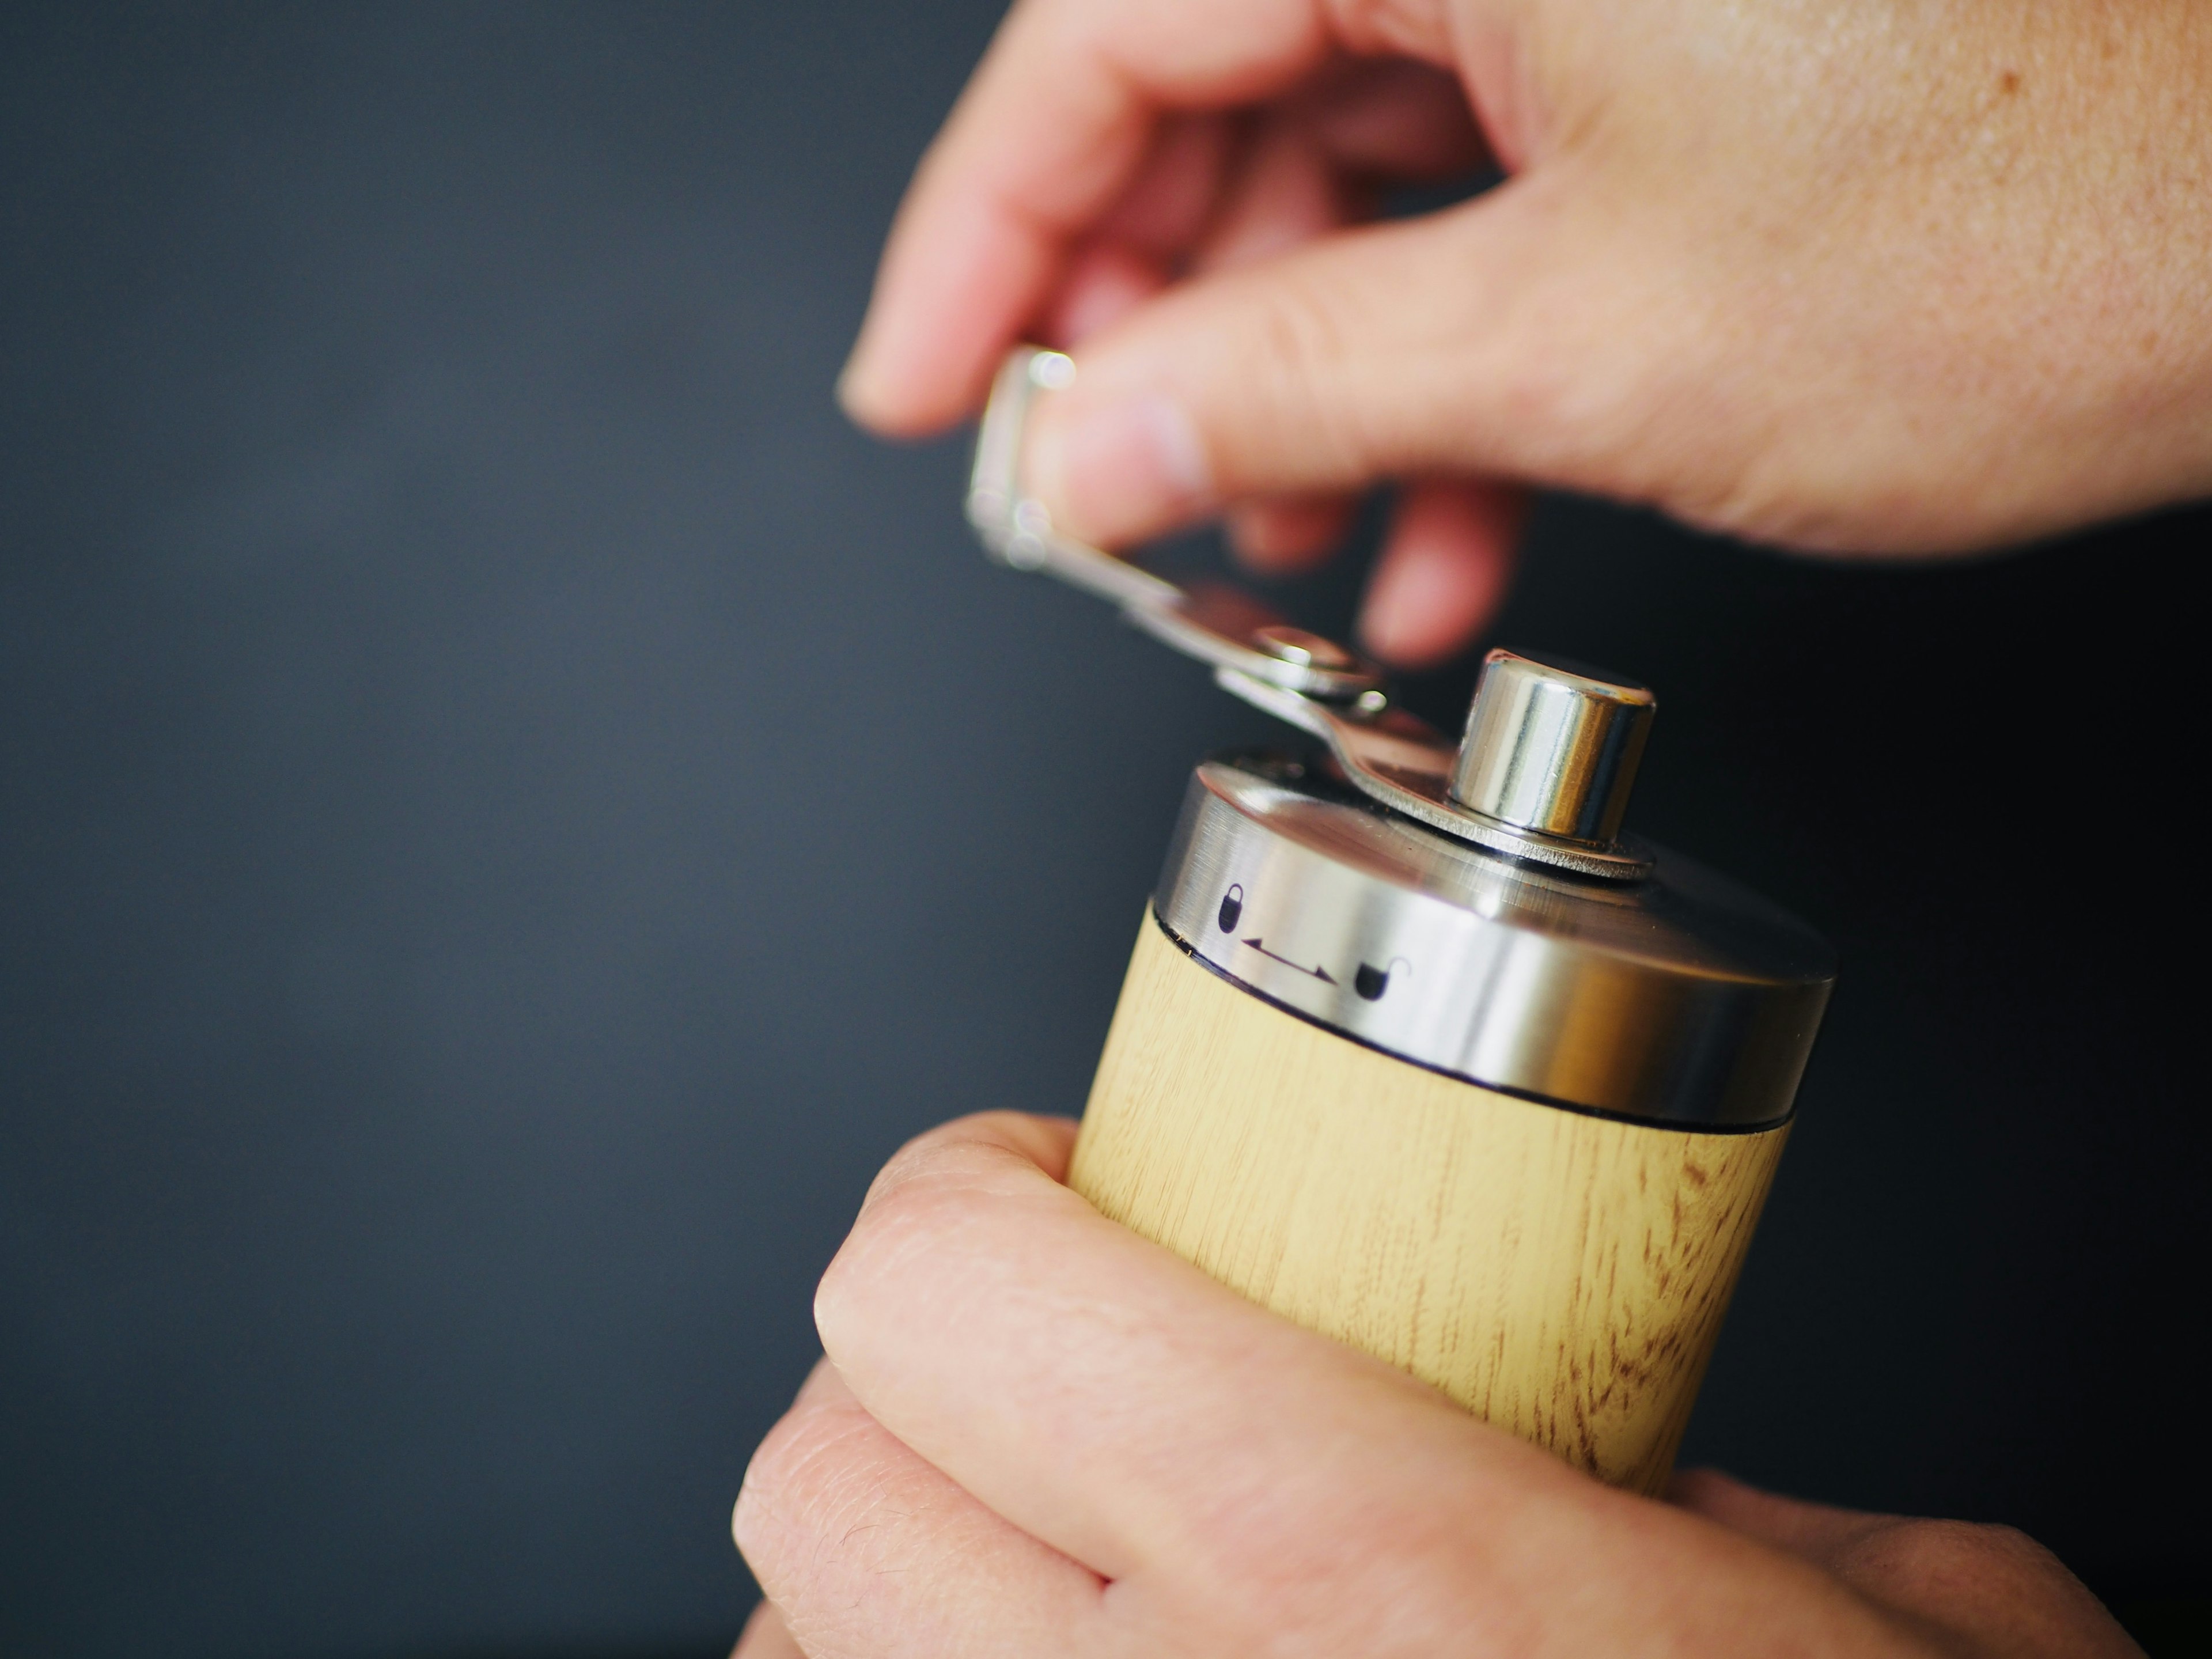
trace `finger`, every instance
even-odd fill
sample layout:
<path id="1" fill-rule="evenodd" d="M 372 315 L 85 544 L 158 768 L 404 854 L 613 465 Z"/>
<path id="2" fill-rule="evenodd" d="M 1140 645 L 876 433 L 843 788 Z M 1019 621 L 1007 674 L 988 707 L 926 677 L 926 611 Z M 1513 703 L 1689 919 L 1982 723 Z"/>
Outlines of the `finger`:
<path id="1" fill-rule="evenodd" d="M 1006 1522 L 894 1437 L 871 1416 L 825 1361 L 754 1456 L 732 1516 L 732 1535 L 772 1603 L 792 1650 L 903 1656 L 1081 1651 L 1100 1615 L 1100 1583 L 1092 1574 Z"/>
<path id="2" fill-rule="evenodd" d="M 1131 245 L 1106 241 L 1091 246 L 1076 256 L 1037 332 L 1042 341 L 1066 350 L 1121 319 L 1165 286 L 1169 275 L 1156 260 Z"/>
<path id="3" fill-rule="evenodd" d="M 830 1354 L 877 1420 L 1010 1522 L 1112 1580 L 1146 1567 L 1197 1584 L 1245 1583 L 1260 1561 L 1265 1583 L 1326 1582 L 1355 1565 L 1333 1493 L 1416 1518 L 1392 1545 L 1417 1555 L 1475 1529 L 1510 1527 L 1540 1502 L 1614 1498 L 1543 1453 L 1481 1425 L 1433 1391 L 1376 1361 L 1275 1317 L 1097 1212 L 1052 1177 L 1049 1157 L 1066 1142 L 1031 1121 L 1000 1113 L 963 1121 L 920 1138 L 887 1168 L 817 1294 L 817 1316 Z"/>
<path id="4" fill-rule="evenodd" d="M 1680 1471 L 1670 1480 L 1666 1501 L 1743 1534 L 1824 1565 L 1872 1528 L 1889 1524 L 1894 1518 L 1802 1501 L 1755 1488 L 1714 1468 Z"/>
<path id="5" fill-rule="evenodd" d="M 1510 581 L 1517 538 L 1527 513 L 1527 492 L 1511 486 L 1479 480 L 1423 480 L 1404 488 L 1364 602 L 1360 625 L 1361 641 L 1377 659 L 1403 668 L 1419 668 L 1438 663 L 1462 648 L 1496 612 Z"/>
<path id="6" fill-rule="evenodd" d="M 1312 130 L 1286 112 L 1273 116 L 1257 128 L 1233 177 L 1226 184 L 1224 202 L 1195 257 L 1199 269 L 1224 269 L 1257 263 L 1332 230 L 1349 218 L 1354 204 Z M 1257 572 L 1281 574 L 1311 568 L 1336 550 L 1349 526 L 1354 498 L 1339 493 L 1266 498 L 1234 504 L 1224 517 L 1229 542 L 1242 562 Z"/>
<path id="7" fill-rule="evenodd" d="M 2128 1656 L 2140 1653 L 2089 1591 L 2051 1553 L 2013 1528 L 1856 1511 L 1794 1498 L 1754 1488 L 1715 1469 L 1680 1472 L 1668 1485 L 1668 1502 L 1813 1563 L 1876 1606 L 1958 1638 L 1960 1650 L 2035 1656 Z"/>
<path id="8" fill-rule="evenodd" d="M 1444 63 L 1450 50 L 1441 6 L 1427 0 L 1388 9 L 1331 8 L 1316 0 L 1024 0 L 1009 16 L 917 173 L 892 228 L 867 316 L 839 388 L 848 410 L 863 423 L 888 433 L 922 433 L 960 417 L 978 402 L 994 367 L 1057 283 L 1068 248 L 1121 197 L 1142 166 L 1162 113 L 1245 106 L 1289 89 L 1337 51 L 1395 51 Z"/>
<path id="9" fill-rule="evenodd" d="M 1229 269 L 1260 262 L 1336 228 L 1351 216 L 1348 195 L 1313 133 L 1297 122 L 1279 116 L 1258 125 L 1233 177 L 1226 182 L 1222 202 L 1196 250 L 1197 269 Z"/>
<path id="10" fill-rule="evenodd" d="M 1194 245 L 1212 216 L 1236 150 L 1238 123 L 1220 113 L 1165 117 L 1158 125 L 1143 164 L 1120 198 L 1103 215 L 1090 233 L 1099 239 L 1127 244 L 1163 258 L 1178 256 Z"/>
<path id="11" fill-rule="evenodd" d="M 791 1636 L 788 1628 L 772 1604 L 763 1600 L 750 1617 L 729 1659 L 805 1659 L 805 1656 Z"/>
<path id="12" fill-rule="evenodd" d="M 1142 199 L 1138 211 L 1126 204 L 1108 217 L 1111 233 L 1149 250 L 1140 254 L 1121 240 L 1079 253 L 1049 314 L 1043 337 L 1065 349 L 1119 320 L 1167 285 L 1166 258 L 1205 222 L 1194 256 L 1196 269 L 1220 269 L 1255 264 L 1335 229 L 1360 210 L 1342 165 L 1419 173 L 1467 161 L 1480 152 L 1471 119 L 1450 78 L 1417 64 L 1359 65 L 1256 123 L 1232 168 L 1227 165 L 1218 121 L 1196 136 L 1185 123 L 1172 149 L 1190 159 L 1173 169 L 1156 161 L 1131 195 Z M 1340 493 L 1263 499 L 1235 504 L 1224 516 L 1230 544 L 1247 568 L 1284 575 L 1314 567 L 1342 544 L 1357 497 Z M 1202 178 L 1219 189 L 1221 200 L 1209 217 L 1192 181 Z"/>
<path id="13" fill-rule="evenodd" d="M 1171 118 L 1162 125 L 1139 177 L 1073 253 L 1036 337 L 1065 349 L 1108 325 L 1162 288 L 1183 262 L 1202 270 L 1252 263 L 1325 233 L 1361 213 L 1363 194 L 1352 177 L 1419 178 L 1465 168 L 1481 155 L 1471 116 L 1451 77 L 1420 65 L 1396 62 L 1352 66 L 1250 126 L 1240 142 L 1230 119 L 1216 115 Z"/>
<path id="14" fill-rule="evenodd" d="M 1164 122 L 1137 180 L 1073 252 L 1034 337 L 1065 349 L 1118 319 L 1162 288 L 1186 260 L 1200 269 L 1250 263 L 1311 239 L 1360 214 L 1364 204 L 1353 177 L 1423 178 L 1463 170 L 1480 157 L 1480 143 L 1463 98 L 1449 76 L 1419 64 L 1391 62 L 1355 65 L 1270 114 L 1237 143 L 1231 121 L 1221 116 L 1178 117 Z"/>
<path id="15" fill-rule="evenodd" d="M 1344 494 L 1264 498 L 1237 504 L 1229 510 L 1224 521 L 1231 545 L 1241 562 L 1255 572 L 1273 575 L 1293 574 L 1322 562 L 1340 546 L 1348 532 L 1357 499 Z"/>
<path id="16" fill-rule="evenodd" d="M 1173 266 L 1194 242 L 1214 209 L 1231 158 L 1232 132 L 1227 118 L 1212 115 L 1170 118 L 1160 125 L 1146 161 L 1123 196 L 1067 258 L 1066 271 L 1042 312 L 1035 337 L 1064 349 L 1109 324 L 1166 284 Z"/>
<path id="17" fill-rule="evenodd" d="M 1397 59 L 1354 63 L 1294 101 L 1294 112 L 1335 167 L 1352 174 L 1407 180 L 1437 179 L 1474 173 L 1491 159 L 1463 85 L 1455 75 L 1425 64 Z"/>
<path id="18" fill-rule="evenodd" d="M 1468 173 L 1486 155 L 1465 96 L 1453 77 L 1424 64 L 1389 60 L 1341 64 L 1235 127 L 1222 117 L 1179 118 L 1166 124 L 1138 183 L 1102 222 L 1096 234 L 1141 247 L 1169 268 L 1185 257 L 1197 270 L 1255 263 L 1368 214 L 1375 185 Z"/>
<path id="19" fill-rule="evenodd" d="M 1343 230 L 1260 264 L 1213 272 L 1172 288 L 1077 352 L 1074 384 L 1041 407 L 1030 437 L 1028 464 L 1037 495 L 1063 530 L 1109 547 L 1162 533 L 1249 495 L 1352 490 L 1390 475 L 1459 473 L 1601 486 L 1633 495 L 1640 481 L 1620 458 L 1642 453 L 1656 465 L 1681 437 L 1639 444 L 1667 404 L 1654 385 L 1695 370 L 1695 340 L 1679 327 L 1663 275 L 1619 242 L 1628 237 L 1557 173 L 1515 180 L 1472 203 L 1419 219 Z"/>
<path id="20" fill-rule="evenodd" d="M 1221 244 L 1242 239 L 1238 221 L 1274 209 L 1279 197 L 1296 209 L 1310 199 L 1318 210 L 1273 216 L 1302 221 L 1306 237 L 1343 222 L 1352 185 L 1362 180 L 1423 180 L 1472 172 L 1486 156 L 1466 96 L 1454 76 L 1425 65 L 1401 60 L 1346 63 L 1265 112 L 1257 122 L 1218 113 L 1168 116 L 1159 122 L 1142 166 L 1119 200 L 1085 232 L 1085 240 L 1127 246 L 1170 267 L 1197 251 L 1199 264 L 1238 262 Z M 1268 252 L 1304 236 L 1275 234 L 1243 257 Z"/>

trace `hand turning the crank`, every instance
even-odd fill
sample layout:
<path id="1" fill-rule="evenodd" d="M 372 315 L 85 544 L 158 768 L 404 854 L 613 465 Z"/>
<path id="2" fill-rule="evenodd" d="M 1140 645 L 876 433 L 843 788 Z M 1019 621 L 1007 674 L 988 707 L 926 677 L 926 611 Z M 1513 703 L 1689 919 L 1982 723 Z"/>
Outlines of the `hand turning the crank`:
<path id="1" fill-rule="evenodd" d="M 1003 350 L 1024 337 L 1073 348 L 1079 374 L 1036 434 L 1032 474 L 1063 530 L 1115 547 L 1218 514 L 1253 564 L 1280 569 L 1325 556 L 1344 529 L 1353 493 L 1387 478 L 1405 486 L 1365 610 L 1366 646 L 1400 666 L 1435 661 L 1466 642 L 1500 596 L 1526 487 L 1549 484 L 1650 504 L 1695 524 L 1802 550 L 1906 555 L 1985 549 L 2212 490 L 2212 9 L 2190 0 L 2011 4 L 1823 0 L 1776 6 L 1715 0 L 1020 0 L 921 166 L 899 215 L 842 395 L 854 418 L 883 434 L 922 434 L 973 416 Z M 1489 164 L 1507 181 L 1471 202 L 1411 221 L 1361 222 L 1382 189 Z"/>

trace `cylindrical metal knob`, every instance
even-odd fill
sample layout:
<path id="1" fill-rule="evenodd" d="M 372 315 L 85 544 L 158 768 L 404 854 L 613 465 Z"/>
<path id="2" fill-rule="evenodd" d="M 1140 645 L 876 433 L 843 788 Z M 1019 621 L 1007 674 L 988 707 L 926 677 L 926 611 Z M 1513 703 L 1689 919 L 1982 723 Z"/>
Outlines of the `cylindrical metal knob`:
<path id="1" fill-rule="evenodd" d="M 1486 655 L 1454 770 L 1450 793 L 1460 805 L 1527 831 L 1598 845 L 1616 840 L 1656 708 L 1656 696 L 1642 685 L 1498 648 Z"/>

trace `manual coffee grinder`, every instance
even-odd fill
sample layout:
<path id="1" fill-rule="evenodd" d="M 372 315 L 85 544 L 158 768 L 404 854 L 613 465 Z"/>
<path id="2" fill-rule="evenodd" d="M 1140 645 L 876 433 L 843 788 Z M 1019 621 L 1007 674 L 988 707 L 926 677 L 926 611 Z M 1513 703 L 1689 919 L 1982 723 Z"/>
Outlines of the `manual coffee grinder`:
<path id="1" fill-rule="evenodd" d="M 1139 934 L 1073 1152 L 1070 1183 L 1098 1208 L 1272 1310 L 1411 1371 L 1477 1413 L 1614 1485 L 1655 1492 L 1666 1480 L 1788 1131 L 1795 1094 L 1834 979 L 1831 949 L 1802 923 L 1725 879 L 1620 830 L 1656 701 L 1644 687 L 1535 655 L 1490 652 L 1458 747 L 1394 705 L 1372 665 L 1227 588 L 1185 588 L 1059 534 L 1023 487 L 1023 440 L 1030 409 L 1073 376 L 1068 357 L 1024 347 L 1002 367 L 980 431 L 968 513 L 996 558 L 1046 572 L 1116 603 L 1135 625 L 1213 668 L 1219 686 L 1319 740 L 1317 755 L 1218 757 L 1198 766 Z"/>

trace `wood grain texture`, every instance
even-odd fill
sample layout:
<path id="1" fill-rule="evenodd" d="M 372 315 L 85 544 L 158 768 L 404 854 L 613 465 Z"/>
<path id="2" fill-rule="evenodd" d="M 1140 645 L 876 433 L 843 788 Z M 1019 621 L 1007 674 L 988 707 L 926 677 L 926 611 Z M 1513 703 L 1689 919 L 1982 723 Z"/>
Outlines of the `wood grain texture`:
<path id="1" fill-rule="evenodd" d="M 1412 1371 L 1480 1415 L 1614 1484 L 1651 1492 L 1665 1482 L 1788 1130 L 1698 1134 L 1605 1120 L 1510 1097 L 1390 1058 L 1278 1010 L 1192 961 L 1146 915 L 1096 1079 L 1071 1166 L 1071 1183 L 1100 1209 L 1273 1310 Z"/>

